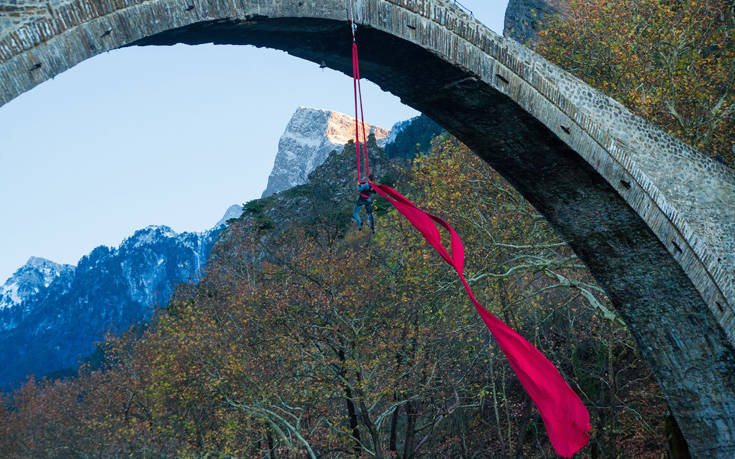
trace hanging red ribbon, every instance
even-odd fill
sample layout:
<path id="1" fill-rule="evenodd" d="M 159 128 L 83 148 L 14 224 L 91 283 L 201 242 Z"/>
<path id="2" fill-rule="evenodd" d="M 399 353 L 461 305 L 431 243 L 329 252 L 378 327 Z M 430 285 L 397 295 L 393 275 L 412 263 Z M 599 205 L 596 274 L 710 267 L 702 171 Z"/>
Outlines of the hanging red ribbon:
<path id="1" fill-rule="evenodd" d="M 370 182 L 371 187 L 381 196 L 387 200 L 418 229 L 426 240 L 457 273 L 477 311 L 501 348 L 521 383 L 536 405 L 544 422 L 551 442 L 558 455 L 565 457 L 571 457 L 589 442 L 589 413 L 575 392 L 570 388 L 557 369 L 541 352 L 486 309 L 477 301 L 463 274 L 464 266 L 464 248 L 461 240 L 453 228 L 441 218 L 425 212 L 395 190 L 387 186 Z M 449 252 L 442 243 L 437 224 L 449 231 L 451 238 L 451 247 Z"/>
<path id="2" fill-rule="evenodd" d="M 477 311 L 501 348 L 521 383 L 536 405 L 544 422 L 552 445 L 557 453 L 564 457 L 571 457 L 589 442 L 589 413 L 575 392 L 570 388 L 557 369 L 542 353 L 486 309 L 478 302 L 464 276 L 464 249 L 461 239 L 450 225 L 439 217 L 426 213 L 398 192 L 387 186 L 370 182 L 371 188 L 388 201 L 418 229 L 426 240 L 457 273 Z M 350 15 L 353 40 L 352 54 L 353 66 L 353 84 L 355 108 L 355 131 L 358 183 L 362 183 L 360 168 L 360 120 L 362 124 L 365 167 L 369 177 L 369 165 L 360 81 L 359 62 L 352 5 L 350 0 Z M 451 235 L 450 252 L 443 246 L 437 224 L 446 229 Z"/>

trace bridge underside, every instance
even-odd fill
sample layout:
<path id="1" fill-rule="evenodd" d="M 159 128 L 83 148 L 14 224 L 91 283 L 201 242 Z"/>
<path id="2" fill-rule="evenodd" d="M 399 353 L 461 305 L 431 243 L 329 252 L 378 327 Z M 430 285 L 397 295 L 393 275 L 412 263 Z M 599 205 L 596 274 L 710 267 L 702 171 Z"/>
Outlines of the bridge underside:
<path id="1" fill-rule="evenodd" d="M 576 152 L 515 102 L 470 74 L 416 45 L 371 28 L 361 28 L 359 32 L 362 75 L 436 121 L 465 143 L 502 175 L 532 203 L 565 238 L 607 291 L 631 331 L 663 390 L 689 444 L 690 450 L 695 455 L 735 456 L 735 356 L 727 338 L 687 275 L 647 225 L 611 185 Z M 284 50 L 291 54 L 349 74 L 351 70 L 351 49 L 347 40 L 349 29 L 345 23 L 323 20 L 253 18 L 248 21 L 217 21 L 200 23 L 145 38 L 132 45 L 204 44 L 247 44 Z"/>

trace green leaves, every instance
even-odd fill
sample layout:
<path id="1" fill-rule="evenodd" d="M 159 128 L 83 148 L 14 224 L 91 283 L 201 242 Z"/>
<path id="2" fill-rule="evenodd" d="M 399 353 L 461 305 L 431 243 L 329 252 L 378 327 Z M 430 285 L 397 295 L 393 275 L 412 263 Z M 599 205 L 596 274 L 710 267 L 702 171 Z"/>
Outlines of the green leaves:
<path id="1" fill-rule="evenodd" d="M 725 0 L 698 2 L 682 0 L 571 0 L 568 18 L 554 18 L 541 33 L 536 51 L 619 101 L 638 114 L 655 122 L 663 129 L 707 154 L 719 155 L 735 166 L 735 16 L 732 6 Z"/>

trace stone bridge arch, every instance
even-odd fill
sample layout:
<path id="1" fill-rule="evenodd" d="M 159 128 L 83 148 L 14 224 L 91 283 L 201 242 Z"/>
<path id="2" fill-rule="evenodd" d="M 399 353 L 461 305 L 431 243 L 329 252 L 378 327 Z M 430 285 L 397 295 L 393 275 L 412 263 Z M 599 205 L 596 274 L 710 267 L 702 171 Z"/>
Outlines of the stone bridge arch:
<path id="1" fill-rule="evenodd" d="M 512 40 L 501 38 L 447 0 L 356 0 L 363 76 L 430 116 L 468 145 L 515 186 L 566 239 L 605 288 L 626 321 L 663 390 L 694 456 L 735 457 L 735 174 L 668 135 Z M 0 105 L 90 57 L 123 46 L 186 43 L 248 44 L 278 49 L 349 74 L 351 70 L 347 0 L 52 0 L 48 2 L 0 0 L 0 83 Z"/>

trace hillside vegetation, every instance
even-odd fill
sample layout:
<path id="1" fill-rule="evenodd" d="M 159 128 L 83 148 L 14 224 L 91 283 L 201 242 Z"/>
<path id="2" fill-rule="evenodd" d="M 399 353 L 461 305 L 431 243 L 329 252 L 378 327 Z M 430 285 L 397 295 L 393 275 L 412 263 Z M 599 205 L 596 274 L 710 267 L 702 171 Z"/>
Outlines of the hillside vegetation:
<path id="1" fill-rule="evenodd" d="M 363 457 L 549 457 L 554 455 L 539 416 L 452 273 L 407 223 L 379 201 L 376 235 L 359 232 L 348 220 L 353 198 L 349 161 L 354 147 L 348 144 L 343 154 L 334 153 L 314 174 L 321 180 L 248 205 L 245 214 L 222 233 L 209 260 L 209 271 L 198 286 L 181 286 L 167 308 L 151 322 L 105 344 L 101 368 L 82 368 L 77 377 L 51 382 L 30 381 L 0 403 L 0 449 L 5 457 Z M 492 311 L 524 335 L 553 361 L 590 410 L 594 439 L 583 453 L 609 457 L 659 457 L 666 452 L 666 403 L 624 326 L 580 262 L 540 217 L 509 185 L 452 137 L 435 140 L 430 156 L 421 156 L 404 169 L 385 163 L 377 168 L 412 199 L 452 222 L 465 241 L 468 255 L 466 275 L 479 299 Z M 371 144 L 378 165 L 384 153 Z"/>

